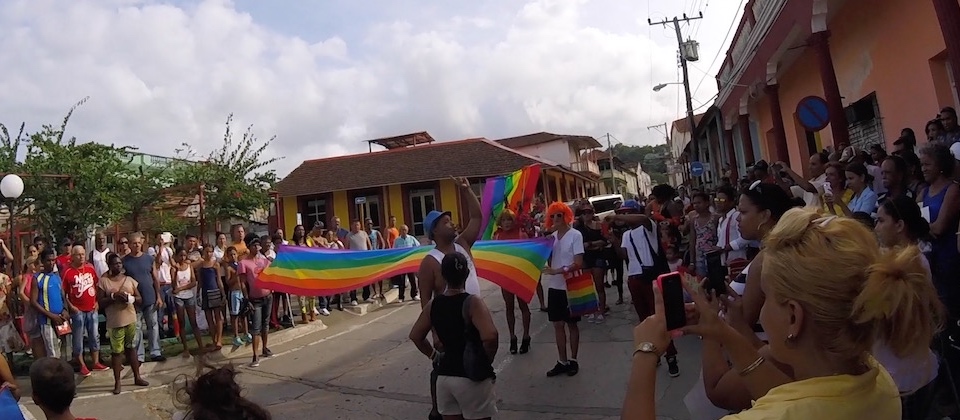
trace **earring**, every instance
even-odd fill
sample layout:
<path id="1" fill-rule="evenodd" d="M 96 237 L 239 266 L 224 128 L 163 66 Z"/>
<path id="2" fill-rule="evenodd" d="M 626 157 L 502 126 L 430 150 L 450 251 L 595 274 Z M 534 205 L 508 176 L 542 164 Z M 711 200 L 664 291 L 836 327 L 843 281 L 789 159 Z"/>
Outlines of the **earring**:
<path id="1" fill-rule="evenodd" d="M 788 334 L 788 335 L 784 341 L 785 345 L 789 347 L 791 347 L 795 346 L 796 335 L 791 333 L 792 334 Z"/>

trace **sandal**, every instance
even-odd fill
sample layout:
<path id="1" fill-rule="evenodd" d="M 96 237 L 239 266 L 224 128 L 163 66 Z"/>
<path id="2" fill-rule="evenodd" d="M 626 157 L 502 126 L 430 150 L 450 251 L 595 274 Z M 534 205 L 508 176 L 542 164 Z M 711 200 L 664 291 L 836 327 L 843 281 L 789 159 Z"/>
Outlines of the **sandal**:
<path id="1" fill-rule="evenodd" d="M 521 344 L 519 348 L 519 353 L 522 354 L 526 354 L 529 350 L 531 342 L 531 337 L 524 337 L 521 342 Z"/>
<path id="2" fill-rule="evenodd" d="M 517 346 L 518 342 L 516 337 L 512 337 L 510 340 L 510 345 L 509 350 L 510 354 L 517 354 L 518 350 Z"/>

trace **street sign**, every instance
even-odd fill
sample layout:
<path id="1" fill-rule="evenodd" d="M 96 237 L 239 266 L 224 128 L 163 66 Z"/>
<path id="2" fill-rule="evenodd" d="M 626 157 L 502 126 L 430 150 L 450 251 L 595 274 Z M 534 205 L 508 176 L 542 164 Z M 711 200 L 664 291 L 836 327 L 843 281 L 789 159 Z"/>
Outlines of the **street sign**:
<path id="1" fill-rule="evenodd" d="M 816 132 L 822 130 L 829 124 L 830 120 L 829 111 L 827 103 L 824 99 L 816 96 L 809 96 L 800 100 L 797 106 L 796 112 L 798 120 L 805 129 L 812 132 Z"/>
<path id="2" fill-rule="evenodd" d="M 695 177 L 699 177 L 703 175 L 705 170 L 705 168 L 702 162 L 698 161 L 695 161 L 690 164 L 691 170 L 691 175 Z"/>
<path id="3" fill-rule="evenodd" d="M 355 204 L 358 205 L 366 203 L 366 198 L 364 197 L 356 197 L 355 200 Z"/>

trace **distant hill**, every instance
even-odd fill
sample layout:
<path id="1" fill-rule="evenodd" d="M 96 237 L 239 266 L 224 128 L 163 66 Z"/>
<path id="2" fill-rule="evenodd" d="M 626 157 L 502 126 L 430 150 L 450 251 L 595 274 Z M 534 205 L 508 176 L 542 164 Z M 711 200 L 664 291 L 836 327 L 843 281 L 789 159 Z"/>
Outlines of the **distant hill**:
<path id="1" fill-rule="evenodd" d="M 666 143 L 652 146 L 640 146 L 617 144 L 613 146 L 613 153 L 617 158 L 626 163 L 640 163 L 643 170 L 649 174 L 654 184 L 667 183 L 667 175 L 666 162 L 670 155 Z"/>

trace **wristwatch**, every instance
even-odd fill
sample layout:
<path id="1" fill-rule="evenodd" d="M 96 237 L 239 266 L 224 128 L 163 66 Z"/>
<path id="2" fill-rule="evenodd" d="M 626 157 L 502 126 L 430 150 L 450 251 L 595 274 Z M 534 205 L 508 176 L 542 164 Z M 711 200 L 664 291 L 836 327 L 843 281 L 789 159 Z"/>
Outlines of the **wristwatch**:
<path id="1" fill-rule="evenodd" d="M 639 353 L 646 353 L 651 354 L 655 356 L 659 356 L 659 352 L 657 348 L 653 343 L 649 342 L 642 342 L 636 346 L 632 356 L 635 356 Z"/>

